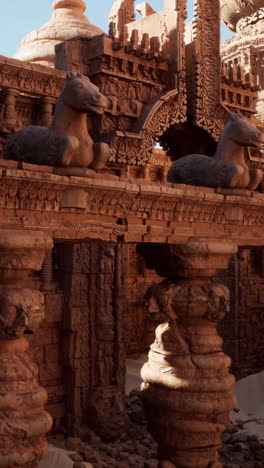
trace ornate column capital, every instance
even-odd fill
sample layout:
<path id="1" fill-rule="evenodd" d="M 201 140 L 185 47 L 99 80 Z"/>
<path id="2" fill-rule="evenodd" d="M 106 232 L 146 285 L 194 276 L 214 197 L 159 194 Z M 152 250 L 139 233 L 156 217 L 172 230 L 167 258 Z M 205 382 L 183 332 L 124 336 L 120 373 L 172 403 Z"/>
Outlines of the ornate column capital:
<path id="1" fill-rule="evenodd" d="M 33 270 L 40 271 L 45 255 L 46 251 L 50 250 L 53 246 L 53 242 L 51 238 L 40 235 L 30 235 L 22 233 L 0 233 L 0 281 L 4 281 L 7 279 L 14 279 L 26 277 L 29 271 Z"/>
<path id="2" fill-rule="evenodd" d="M 189 240 L 186 244 L 170 246 L 171 254 L 176 257 L 178 275 L 182 277 L 210 277 L 215 275 L 218 270 L 227 269 L 231 257 L 237 253 L 238 248 L 234 243 L 223 240 L 215 239 L 211 240 L 199 238 L 194 238 Z"/>
<path id="3" fill-rule="evenodd" d="M 211 277 L 215 275 L 218 270 L 227 269 L 231 257 L 237 253 L 237 245 L 230 241 L 219 239 L 190 238 L 187 243 L 175 245 L 158 245 L 151 244 L 142 247 L 141 252 L 144 256 L 148 267 L 156 270 L 160 276 L 171 278 L 175 278 L 179 277 L 186 278 L 194 278 Z"/>

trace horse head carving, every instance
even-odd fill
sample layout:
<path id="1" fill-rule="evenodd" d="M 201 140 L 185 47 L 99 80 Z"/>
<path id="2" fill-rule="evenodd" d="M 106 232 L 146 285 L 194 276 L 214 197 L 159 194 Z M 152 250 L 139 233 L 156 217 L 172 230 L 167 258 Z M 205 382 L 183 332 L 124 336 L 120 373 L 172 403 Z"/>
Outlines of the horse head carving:
<path id="1" fill-rule="evenodd" d="M 99 88 L 91 82 L 89 78 L 84 76 L 80 72 L 74 73 L 69 71 L 67 74 L 65 86 L 61 95 L 64 105 L 77 111 L 81 113 L 93 112 L 97 114 L 103 114 L 105 109 L 108 105 L 108 99 L 100 93 Z"/>
<path id="2" fill-rule="evenodd" d="M 255 190 L 263 180 L 263 171 L 255 168 L 249 168 L 246 161 L 243 147 L 247 146 L 260 148 L 264 146 L 264 134 L 254 125 L 240 114 L 232 114 L 224 129 L 220 138 L 216 152 L 213 157 L 199 154 L 192 154 L 181 158 L 173 163 L 168 173 L 168 182 L 181 183 L 192 185 L 211 187 L 240 188 L 245 188 L 251 190 Z"/>
<path id="3" fill-rule="evenodd" d="M 80 73 L 68 72 L 65 85 L 57 102 L 52 123 L 49 128 L 38 126 L 30 126 L 21 130 L 13 135 L 8 139 L 4 154 L 5 158 L 37 164 L 41 164 L 66 167 L 99 169 L 105 166 L 109 153 L 109 146 L 105 143 L 94 143 L 87 129 L 86 113 L 91 112 L 98 114 L 103 114 L 108 105 L 108 101 L 106 97 L 101 94 L 98 87 L 91 82 L 89 78 L 84 76 Z M 83 175 L 80 171 L 78 175 Z"/>
<path id="4" fill-rule="evenodd" d="M 221 136 L 221 139 L 226 138 L 228 133 L 228 138 L 234 141 L 238 144 L 242 146 L 247 146 L 261 148 L 264 144 L 264 134 L 254 125 L 240 113 L 232 113 Z"/>

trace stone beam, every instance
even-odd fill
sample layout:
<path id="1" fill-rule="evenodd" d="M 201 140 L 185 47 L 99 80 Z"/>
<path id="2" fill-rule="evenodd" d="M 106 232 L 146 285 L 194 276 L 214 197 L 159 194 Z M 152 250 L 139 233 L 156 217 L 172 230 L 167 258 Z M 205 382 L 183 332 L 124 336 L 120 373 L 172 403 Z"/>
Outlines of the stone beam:
<path id="1" fill-rule="evenodd" d="M 190 238 L 202 235 L 210 240 L 216 236 L 224 242 L 231 239 L 237 246 L 260 246 L 264 244 L 264 194 L 247 190 L 217 189 L 187 186 L 183 184 L 170 184 L 165 182 L 161 185 L 149 181 L 141 182 L 126 178 L 102 174 L 86 178 L 58 176 L 53 173 L 53 167 L 41 167 L 28 164 L 21 163 L 18 170 L 18 162 L 0 160 L 1 186 L 0 209 L 0 231 L 12 233 L 17 230 L 27 229 L 35 233 L 45 233 L 58 242 L 80 239 L 98 239 L 116 242 L 121 240 L 125 242 L 134 242 L 172 244 L 186 243 Z"/>

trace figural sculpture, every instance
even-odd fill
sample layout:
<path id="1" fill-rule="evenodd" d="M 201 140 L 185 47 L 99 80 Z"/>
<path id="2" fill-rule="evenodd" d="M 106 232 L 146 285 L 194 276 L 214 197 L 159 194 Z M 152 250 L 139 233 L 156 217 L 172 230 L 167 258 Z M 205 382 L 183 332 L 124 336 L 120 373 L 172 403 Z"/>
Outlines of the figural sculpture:
<path id="1" fill-rule="evenodd" d="M 246 146 L 261 148 L 264 144 L 264 134 L 259 130 L 250 122 L 241 115 L 233 113 L 223 131 L 219 141 L 217 151 L 213 157 L 200 154 L 192 154 L 181 158 L 173 163 L 168 173 L 168 181 L 174 183 L 183 183 L 189 185 L 212 187 L 235 188 L 245 188 L 249 190 L 255 190 L 263 180 L 263 171 L 255 168 L 249 168 L 245 159 L 244 150 Z"/>
<path id="2" fill-rule="evenodd" d="M 60 96 L 56 106 L 53 120 L 51 126 L 48 128 L 41 126 L 30 126 L 21 130 L 10 137 L 7 143 L 4 154 L 4 158 L 36 164 L 71 167 L 78 168 L 91 168 L 96 170 L 104 167 L 109 155 L 109 146 L 104 142 L 94 143 L 87 130 L 87 126 L 86 113 L 91 112 L 98 114 L 103 114 L 104 110 L 107 106 L 108 102 L 107 98 L 101 94 L 97 86 L 92 83 L 89 78 L 84 76 L 80 73 L 68 72 L 65 86 Z M 83 175 L 81 170 L 78 175 Z"/>

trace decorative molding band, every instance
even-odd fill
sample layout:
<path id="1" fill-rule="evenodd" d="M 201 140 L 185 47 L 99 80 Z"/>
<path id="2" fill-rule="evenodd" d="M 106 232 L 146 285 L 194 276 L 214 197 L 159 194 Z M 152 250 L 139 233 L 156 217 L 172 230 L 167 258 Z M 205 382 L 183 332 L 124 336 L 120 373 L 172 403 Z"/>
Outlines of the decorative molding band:
<path id="1" fill-rule="evenodd" d="M 88 238 L 99 238 L 111 241 L 177 243 L 186 242 L 188 238 L 203 235 L 208 238 L 217 237 L 224 239 L 230 238 L 240 245 L 264 245 L 264 195 L 243 190 L 217 190 L 200 187 L 166 184 L 162 185 L 147 183 L 134 183 L 128 179 L 105 175 L 92 179 L 55 176 L 50 174 L 8 169 L 1 179 L 0 216 L 0 230 L 25 230 L 37 232 L 48 231 L 54 240 Z"/>
<path id="2" fill-rule="evenodd" d="M 50 96 L 56 98 L 58 97 L 64 85 L 66 72 L 63 72 L 39 65 L 28 64 L 14 59 L 10 59 L 0 55 L 0 87 L 16 89 L 20 92 L 29 94 L 31 93 L 39 95 Z"/>

